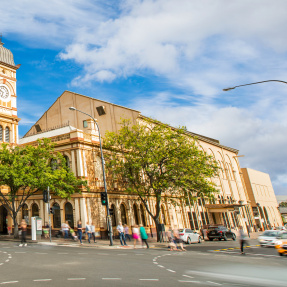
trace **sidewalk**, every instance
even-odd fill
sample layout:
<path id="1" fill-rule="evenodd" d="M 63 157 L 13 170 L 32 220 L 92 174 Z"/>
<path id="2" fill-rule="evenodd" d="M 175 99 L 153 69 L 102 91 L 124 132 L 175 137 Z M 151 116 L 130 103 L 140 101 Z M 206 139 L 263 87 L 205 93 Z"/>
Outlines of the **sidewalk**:
<path id="1" fill-rule="evenodd" d="M 48 239 L 41 238 L 41 240 L 33 241 L 31 240 L 31 236 L 27 236 L 27 243 L 30 244 L 34 244 L 47 245 L 58 246 L 81 247 L 89 248 L 110 249 L 119 249 L 117 248 L 126 249 L 133 249 L 133 239 L 131 242 L 127 241 L 127 246 L 122 246 L 119 239 L 114 239 L 113 242 L 113 246 L 110 246 L 110 241 L 106 239 L 98 239 L 95 244 L 92 240 L 91 243 L 88 243 L 88 240 L 82 240 L 83 242 L 82 246 L 79 241 L 74 241 L 70 238 L 66 240 L 62 238 L 60 238 L 52 237 L 52 242 Z M 151 239 L 148 241 L 150 249 L 151 248 L 167 248 L 167 244 L 166 242 L 162 243 L 156 242 L 156 239 Z M 20 239 L 14 239 L 12 235 L 11 236 L 7 235 L 0 235 L 0 241 L 7 241 L 16 242 L 20 244 Z M 141 247 L 141 245 L 137 244 L 137 248 Z M 145 249 L 145 244 L 144 247 Z"/>

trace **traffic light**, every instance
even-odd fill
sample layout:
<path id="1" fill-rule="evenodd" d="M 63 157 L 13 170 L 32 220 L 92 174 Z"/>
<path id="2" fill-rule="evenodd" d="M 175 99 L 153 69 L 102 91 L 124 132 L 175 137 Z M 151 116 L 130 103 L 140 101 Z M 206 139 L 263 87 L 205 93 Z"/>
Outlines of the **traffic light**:
<path id="1" fill-rule="evenodd" d="M 102 205 L 107 205 L 107 196 L 106 192 L 101 192 L 101 201 Z"/>
<path id="2" fill-rule="evenodd" d="M 54 214 L 54 212 L 53 207 L 50 207 L 50 211 L 49 212 L 50 214 Z"/>
<path id="3" fill-rule="evenodd" d="M 43 201 L 46 203 L 48 203 L 48 192 L 49 191 L 45 190 L 43 192 Z"/>

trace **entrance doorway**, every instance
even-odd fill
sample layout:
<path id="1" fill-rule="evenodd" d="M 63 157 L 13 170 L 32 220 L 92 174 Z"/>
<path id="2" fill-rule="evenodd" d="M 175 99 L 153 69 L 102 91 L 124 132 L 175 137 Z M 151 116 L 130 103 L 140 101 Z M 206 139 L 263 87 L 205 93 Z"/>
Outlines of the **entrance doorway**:
<path id="1" fill-rule="evenodd" d="M 0 205 L 0 234 L 7 234 L 8 232 L 7 228 L 8 224 L 8 213 L 6 208 L 2 205 L 1 207 Z"/>

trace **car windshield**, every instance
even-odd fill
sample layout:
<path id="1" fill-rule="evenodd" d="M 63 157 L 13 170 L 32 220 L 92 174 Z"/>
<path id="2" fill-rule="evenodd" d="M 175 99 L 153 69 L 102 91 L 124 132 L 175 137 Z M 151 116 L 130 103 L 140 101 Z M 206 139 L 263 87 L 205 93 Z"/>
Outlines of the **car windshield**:
<path id="1" fill-rule="evenodd" d="M 272 237 L 276 237 L 278 235 L 278 231 L 266 231 L 261 235 L 263 236 Z"/>
<path id="2" fill-rule="evenodd" d="M 184 229 L 179 229 L 178 231 L 181 233 L 185 232 L 184 231 Z"/>

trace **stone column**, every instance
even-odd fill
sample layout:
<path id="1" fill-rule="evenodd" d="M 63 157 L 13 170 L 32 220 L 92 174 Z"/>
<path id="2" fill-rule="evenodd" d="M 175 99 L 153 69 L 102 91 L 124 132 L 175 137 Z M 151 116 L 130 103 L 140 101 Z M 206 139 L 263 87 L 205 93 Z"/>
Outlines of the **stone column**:
<path id="1" fill-rule="evenodd" d="M 80 207 L 81 219 L 83 228 L 85 228 L 88 217 L 87 216 L 86 202 L 85 198 L 80 198 Z"/>

